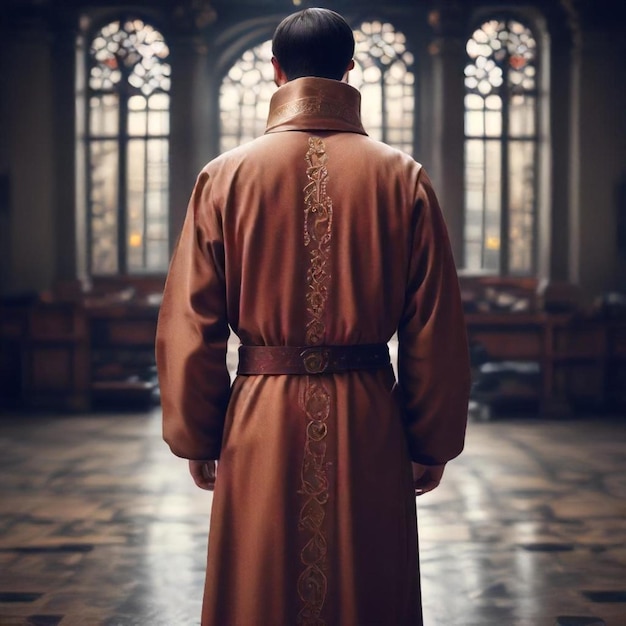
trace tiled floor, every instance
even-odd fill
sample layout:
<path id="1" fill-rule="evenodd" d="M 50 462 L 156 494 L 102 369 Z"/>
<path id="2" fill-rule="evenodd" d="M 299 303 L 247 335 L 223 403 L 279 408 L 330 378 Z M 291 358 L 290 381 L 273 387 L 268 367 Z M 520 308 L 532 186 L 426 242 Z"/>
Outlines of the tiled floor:
<path id="1" fill-rule="evenodd" d="M 54 626 L 190 626 L 198 623 L 211 495 L 194 488 L 183 461 L 172 456 L 160 439 L 159 410 L 143 414 L 74 416 L 0 417 L 0 624 Z M 419 499 L 422 560 L 426 626 L 554 626 L 557 622 L 566 626 L 603 623 L 579 619 L 596 615 L 608 626 L 626 626 L 626 421 L 606 418 L 547 421 L 519 418 L 471 424 L 465 453 L 448 467 L 441 488 Z"/>

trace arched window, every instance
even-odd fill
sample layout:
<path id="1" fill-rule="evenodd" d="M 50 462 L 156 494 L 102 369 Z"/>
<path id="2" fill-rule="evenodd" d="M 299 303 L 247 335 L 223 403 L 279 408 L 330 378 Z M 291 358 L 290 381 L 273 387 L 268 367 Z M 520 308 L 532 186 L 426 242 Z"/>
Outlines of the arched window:
<path id="1" fill-rule="evenodd" d="M 90 271 L 94 275 L 131 274 L 166 271 L 169 257 L 168 240 L 169 110 L 170 66 L 166 61 L 169 51 L 162 35 L 151 26 L 138 19 L 125 19 L 108 23 L 97 32 L 90 43 L 88 73 L 87 160 L 88 230 Z"/>
<path id="2" fill-rule="evenodd" d="M 470 270 L 480 270 L 503 275 L 532 275 L 536 264 L 538 108 L 537 103 L 537 41 L 528 27 L 515 19 L 493 19 L 482 24 L 467 42 L 468 63 L 465 68 L 465 225 L 464 233 L 465 267 Z"/>
<path id="3" fill-rule="evenodd" d="M 374 138 L 411 153 L 413 148 L 414 91 L 413 56 L 406 49 L 406 37 L 387 23 L 377 22 L 367 22 L 354 32 L 356 42 L 355 67 L 349 76 L 349 82 L 362 92 L 362 117 L 365 130 Z M 263 134 L 269 109 L 269 101 L 276 88 L 273 81 L 271 41 L 265 42 L 244 52 L 231 68 L 223 80 L 220 91 L 220 109 L 221 123 L 220 150 L 225 151 Z"/>
<path id="4" fill-rule="evenodd" d="M 231 68 L 222 82 L 220 93 L 220 111 L 221 123 L 220 150 L 225 151 L 255 138 L 263 134 L 268 116 L 270 99 L 276 89 L 271 61 L 272 55 L 270 40 L 244 52 L 240 58 Z"/>
<path id="5" fill-rule="evenodd" d="M 413 56 L 406 48 L 406 37 L 389 23 L 376 21 L 363 23 L 355 32 L 356 47 L 355 54 L 355 67 L 349 76 L 349 82 L 362 93 L 362 119 L 364 127 L 370 136 L 409 153 L 413 153 L 414 101 L 414 75 L 411 70 L 414 62 Z"/>

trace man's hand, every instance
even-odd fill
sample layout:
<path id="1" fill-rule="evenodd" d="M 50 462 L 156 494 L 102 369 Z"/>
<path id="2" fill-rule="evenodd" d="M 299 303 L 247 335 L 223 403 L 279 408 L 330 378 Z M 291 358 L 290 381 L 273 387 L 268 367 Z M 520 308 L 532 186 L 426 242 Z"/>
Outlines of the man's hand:
<path id="1" fill-rule="evenodd" d="M 446 465 L 427 466 L 412 462 L 413 480 L 416 496 L 422 495 L 436 488 L 440 482 Z"/>
<path id="2" fill-rule="evenodd" d="M 217 469 L 217 463 L 215 460 L 203 461 L 189 460 L 189 471 L 196 485 L 202 489 L 211 491 L 214 489 Z"/>

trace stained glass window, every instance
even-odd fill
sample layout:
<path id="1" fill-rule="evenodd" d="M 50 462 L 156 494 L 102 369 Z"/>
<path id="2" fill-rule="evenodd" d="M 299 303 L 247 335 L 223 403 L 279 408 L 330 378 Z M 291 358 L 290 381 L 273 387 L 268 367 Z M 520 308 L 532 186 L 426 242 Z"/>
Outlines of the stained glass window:
<path id="1" fill-rule="evenodd" d="M 414 83 L 414 75 L 411 69 L 414 62 L 413 55 L 406 49 L 406 37 L 389 23 L 375 21 L 362 23 L 355 33 L 356 46 L 355 57 L 355 68 L 349 73 L 349 82 L 361 92 L 362 100 L 362 120 L 365 128 L 370 136 L 409 153 L 413 153 Z"/>
<path id="2" fill-rule="evenodd" d="M 162 35 L 151 26 L 138 19 L 113 21 L 100 29 L 92 40 L 89 52 L 88 142 L 88 188 L 90 268 L 93 275 L 157 272 L 166 271 L 169 256 L 168 241 L 169 112 L 170 66 L 166 61 L 169 51 Z"/>
<path id="3" fill-rule="evenodd" d="M 240 58 L 232 67 L 222 82 L 220 93 L 221 136 L 220 151 L 228 150 L 253 139 L 263 134 L 268 116 L 270 99 L 275 90 L 273 66 L 271 64 L 272 53 L 270 40 L 244 52 Z"/>
<path id="4" fill-rule="evenodd" d="M 489 20 L 479 27 L 467 42 L 468 63 L 465 68 L 465 227 L 464 231 L 465 265 L 468 270 L 483 270 L 498 274 L 531 275 L 535 269 L 537 182 L 537 50 L 536 41 L 530 29 L 518 20 Z"/>
<path id="5" fill-rule="evenodd" d="M 362 118 L 365 129 L 374 138 L 411 153 L 413 146 L 414 76 L 411 70 L 414 60 L 412 55 L 406 48 L 406 37 L 387 23 L 377 22 L 368 22 L 362 24 L 355 32 L 356 45 L 354 70 L 349 74 L 349 82 L 362 92 Z M 264 132 L 271 97 L 276 89 L 273 79 L 271 40 L 246 51 L 232 67 L 222 82 L 220 93 L 221 128 L 220 149 L 224 151 L 260 136 Z"/>

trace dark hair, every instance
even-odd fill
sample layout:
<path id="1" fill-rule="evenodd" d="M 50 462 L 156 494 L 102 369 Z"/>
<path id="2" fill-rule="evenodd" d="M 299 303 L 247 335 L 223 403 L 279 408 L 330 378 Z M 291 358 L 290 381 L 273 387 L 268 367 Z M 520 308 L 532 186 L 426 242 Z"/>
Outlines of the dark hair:
<path id="1" fill-rule="evenodd" d="M 285 18 L 277 27 L 272 40 L 272 51 L 284 72 L 288 80 L 306 76 L 311 76 L 341 80 L 354 53 L 354 36 L 351 28 L 342 16 L 331 10 L 319 8 L 307 8 Z"/>

